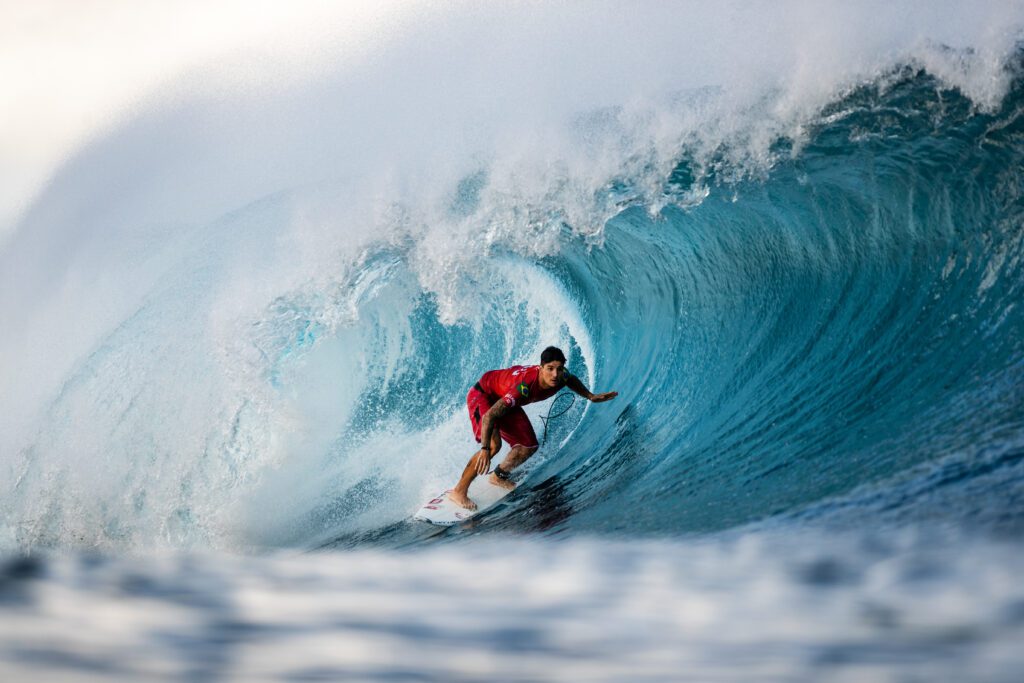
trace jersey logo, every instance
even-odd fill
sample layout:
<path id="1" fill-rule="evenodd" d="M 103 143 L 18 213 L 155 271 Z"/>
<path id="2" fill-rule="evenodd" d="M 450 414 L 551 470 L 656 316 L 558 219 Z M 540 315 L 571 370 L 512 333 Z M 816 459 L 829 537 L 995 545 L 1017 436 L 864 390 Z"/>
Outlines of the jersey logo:
<path id="1" fill-rule="evenodd" d="M 523 397 L 529 397 L 529 386 L 525 383 L 520 383 L 518 386 L 518 390 Z"/>

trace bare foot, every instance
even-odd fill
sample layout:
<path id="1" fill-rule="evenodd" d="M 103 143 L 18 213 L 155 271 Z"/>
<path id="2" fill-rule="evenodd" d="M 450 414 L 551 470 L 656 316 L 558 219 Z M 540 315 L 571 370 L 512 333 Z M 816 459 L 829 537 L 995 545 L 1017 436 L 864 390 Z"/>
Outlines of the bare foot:
<path id="1" fill-rule="evenodd" d="M 477 505 L 465 494 L 453 490 L 448 493 L 448 498 L 458 505 L 469 510 L 477 510 Z"/>
<path id="2" fill-rule="evenodd" d="M 509 480 L 500 478 L 492 472 L 490 475 L 488 480 L 491 484 L 507 490 L 514 490 L 516 484 Z"/>

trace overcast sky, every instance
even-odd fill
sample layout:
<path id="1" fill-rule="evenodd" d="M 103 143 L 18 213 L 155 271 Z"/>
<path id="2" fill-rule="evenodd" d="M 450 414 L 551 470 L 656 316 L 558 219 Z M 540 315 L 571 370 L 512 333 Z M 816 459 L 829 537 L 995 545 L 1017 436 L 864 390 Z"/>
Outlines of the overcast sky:
<path id="1" fill-rule="evenodd" d="M 125 118 L 133 106 L 151 97 L 190 69 L 214 63 L 222 67 L 217 77 L 241 85 L 252 76 L 245 64 L 271 63 L 282 73 L 316 69 L 317 60 L 344 50 L 355 52 L 371 45 L 382 24 L 397 15 L 396 7 L 381 2 L 312 0 L 282 2 L 267 0 L 47 0 L 0 0 L 0 240 L 4 237 L 62 161 L 93 136 L 99 135 Z M 330 49 L 317 49 L 318 42 Z"/>

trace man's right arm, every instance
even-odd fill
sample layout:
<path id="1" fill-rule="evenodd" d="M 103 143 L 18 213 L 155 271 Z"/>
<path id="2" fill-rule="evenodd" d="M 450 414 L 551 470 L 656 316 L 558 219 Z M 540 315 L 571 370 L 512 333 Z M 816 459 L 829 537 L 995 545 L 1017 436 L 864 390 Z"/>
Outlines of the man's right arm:
<path id="1" fill-rule="evenodd" d="M 486 474 L 491 456 L 490 449 L 492 435 L 495 422 L 508 411 L 510 407 L 503 399 L 498 399 L 481 419 L 481 449 L 487 451 L 487 457 L 480 459 L 477 464 L 477 475 Z"/>

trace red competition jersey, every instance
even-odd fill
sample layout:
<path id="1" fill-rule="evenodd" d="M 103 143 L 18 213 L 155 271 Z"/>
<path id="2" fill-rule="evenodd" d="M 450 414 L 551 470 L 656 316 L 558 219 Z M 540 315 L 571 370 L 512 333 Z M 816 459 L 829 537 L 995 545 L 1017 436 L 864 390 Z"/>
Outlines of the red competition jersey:
<path id="1" fill-rule="evenodd" d="M 543 391 L 539 385 L 539 365 L 532 366 L 513 366 L 509 368 L 489 371 L 480 378 L 478 384 L 494 403 L 499 397 L 510 407 L 521 406 L 535 402 L 546 400 L 558 392 L 563 387 L 557 386 Z"/>

